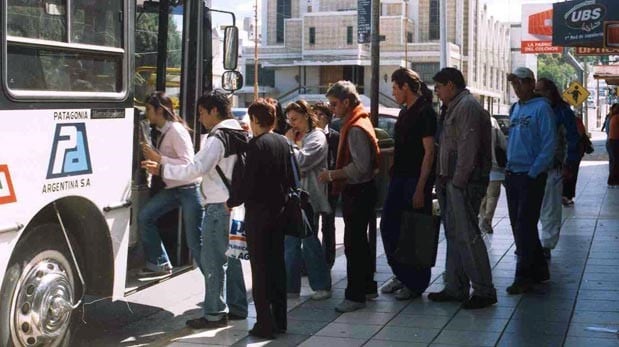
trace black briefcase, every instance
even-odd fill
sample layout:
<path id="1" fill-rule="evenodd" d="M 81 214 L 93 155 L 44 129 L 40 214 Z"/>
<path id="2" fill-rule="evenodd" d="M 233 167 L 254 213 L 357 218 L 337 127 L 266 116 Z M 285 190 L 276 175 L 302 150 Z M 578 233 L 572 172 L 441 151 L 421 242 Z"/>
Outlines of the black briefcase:
<path id="1" fill-rule="evenodd" d="M 429 268 L 434 266 L 436 261 L 438 241 L 440 225 L 440 217 L 407 210 L 402 213 L 398 246 L 394 254 L 395 260 L 403 264 L 409 265 L 418 268 Z"/>

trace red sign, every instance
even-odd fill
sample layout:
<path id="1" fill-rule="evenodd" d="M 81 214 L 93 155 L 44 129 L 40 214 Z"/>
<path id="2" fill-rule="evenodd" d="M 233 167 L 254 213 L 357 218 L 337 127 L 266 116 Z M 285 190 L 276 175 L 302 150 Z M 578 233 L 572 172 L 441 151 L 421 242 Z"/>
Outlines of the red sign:
<path id="1" fill-rule="evenodd" d="M 16 202 L 16 196 L 14 191 L 12 182 L 9 171 L 7 165 L 0 165 L 0 204 L 6 204 Z"/>
<path id="2" fill-rule="evenodd" d="M 556 53 L 561 53 L 563 49 L 562 47 L 552 46 L 552 43 L 549 41 L 521 41 L 521 54 L 530 53 L 549 53 L 547 54 Z"/>
<path id="3" fill-rule="evenodd" d="M 581 56 L 587 56 L 608 55 L 619 55 L 619 48 L 602 48 L 582 47 L 576 47 L 575 54 Z"/>

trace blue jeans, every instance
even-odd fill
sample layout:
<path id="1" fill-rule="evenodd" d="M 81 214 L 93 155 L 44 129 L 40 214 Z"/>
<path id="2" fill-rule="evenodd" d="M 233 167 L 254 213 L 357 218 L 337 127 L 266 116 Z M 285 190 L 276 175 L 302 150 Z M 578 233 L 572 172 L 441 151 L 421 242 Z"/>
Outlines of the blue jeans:
<path id="1" fill-rule="evenodd" d="M 303 239 L 291 236 L 286 236 L 284 241 L 287 288 L 287 293 L 300 293 L 301 287 L 301 261 L 303 260 L 308 274 L 308 278 L 310 286 L 314 291 L 323 290 L 330 290 L 331 286 L 331 281 L 330 272 L 326 262 L 321 244 L 315 232 L 310 236 Z M 315 227 L 318 221 L 316 217 L 314 222 Z"/>
<path id="2" fill-rule="evenodd" d="M 390 181 L 388 193 L 383 206 L 380 228 L 383 244 L 388 262 L 395 277 L 403 283 L 409 290 L 419 293 L 423 293 L 429 285 L 431 274 L 431 268 L 420 269 L 398 262 L 393 256 L 398 245 L 400 233 L 400 222 L 403 210 L 412 208 L 412 199 L 417 185 L 418 177 L 410 178 L 393 176 Z M 424 188 L 424 207 L 421 211 L 431 215 L 432 199 L 431 193 L 432 185 L 430 180 Z"/>
<path id="3" fill-rule="evenodd" d="M 181 206 L 184 226 L 188 246 L 194 259 L 200 268 L 202 268 L 200 258 L 202 223 L 204 212 L 200 199 L 199 186 L 197 184 L 167 189 L 162 189 L 147 202 L 140 212 L 138 218 L 138 225 L 144 250 L 146 260 L 150 267 L 161 267 L 165 265 L 171 265 L 170 261 L 158 231 L 156 223 L 159 218 L 170 211 Z"/>
<path id="4" fill-rule="evenodd" d="M 244 317 L 248 315 L 248 305 L 244 280 L 240 260 L 227 257 L 225 253 L 228 247 L 229 239 L 229 232 L 230 214 L 223 203 L 206 204 L 206 210 L 202 235 L 203 243 L 201 257 L 204 265 L 205 285 L 204 315 L 207 320 L 220 320 L 227 312 Z"/>

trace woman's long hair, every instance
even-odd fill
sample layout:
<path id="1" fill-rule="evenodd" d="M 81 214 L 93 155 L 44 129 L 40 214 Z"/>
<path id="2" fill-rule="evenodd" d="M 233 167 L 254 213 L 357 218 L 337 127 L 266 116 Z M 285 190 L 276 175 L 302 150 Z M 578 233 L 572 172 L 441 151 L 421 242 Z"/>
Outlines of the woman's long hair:
<path id="1" fill-rule="evenodd" d="M 401 89 L 404 84 L 407 84 L 410 90 L 426 100 L 431 103 L 433 100 L 433 93 L 422 80 L 418 73 L 413 70 L 407 68 L 401 67 L 393 72 L 391 76 L 391 81 L 396 83 Z"/>
<path id="2" fill-rule="evenodd" d="M 181 123 L 188 131 L 193 131 L 187 124 L 184 119 L 175 114 L 173 104 L 171 99 L 163 92 L 159 91 L 155 91 L 148 96 L 145 101 L 146 104 L 149 104 L 155 108 L 155 110 L 162 109 L 164 118 L 168 121 Z"/>
<path id="3" fill-rule="evenodd" d="M 549 94 L 548 97 L 553 107 L 560 105 L 560 104 L 569 105 L 562 97 L 555 83 L 551 80 L 547 78 L 539 78 L 537 82 L 542 83 L 545 90 L 547 90 Z"/>

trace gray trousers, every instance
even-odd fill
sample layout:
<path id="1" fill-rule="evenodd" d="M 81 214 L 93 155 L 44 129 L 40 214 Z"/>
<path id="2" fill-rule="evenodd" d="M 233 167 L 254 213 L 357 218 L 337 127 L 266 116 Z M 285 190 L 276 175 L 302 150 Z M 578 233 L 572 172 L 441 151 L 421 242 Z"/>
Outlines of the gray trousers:
<path id="1" fill-rule="evenodd" d="M 464 189 L 457 188 L 449 180 L 443 188 L 439 185 L 438 194 L 447 241 L 447 250 L 445 280 L 445 290 L 447 294 L 461 298 L 468 298 L 470 287 L 473 286 L 473 295 L 484 297 L 496 297 L 496 291 L 492 282 L 492 277 L 487 250 L 478 225 L 477 218 L 481 201 L 486 192 L 487 183 L 471 183 Z"/>

